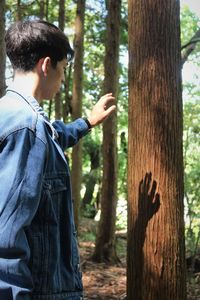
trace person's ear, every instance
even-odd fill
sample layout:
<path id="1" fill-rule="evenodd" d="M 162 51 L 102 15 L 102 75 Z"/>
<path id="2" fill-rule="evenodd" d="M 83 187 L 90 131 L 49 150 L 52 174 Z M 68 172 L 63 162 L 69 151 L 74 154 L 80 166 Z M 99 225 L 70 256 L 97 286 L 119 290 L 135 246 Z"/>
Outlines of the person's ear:
<path id="1" fill-rule="evenodd" d="M 44 57 L 46 58 L 41 58 L 38 63 L 38 67 L 41 72 L 42 70 L 42 72 L 45 78 L 48 74 L 49 70 L 49 69 L 51 66 L 51 58 L 49 57 Z"/>

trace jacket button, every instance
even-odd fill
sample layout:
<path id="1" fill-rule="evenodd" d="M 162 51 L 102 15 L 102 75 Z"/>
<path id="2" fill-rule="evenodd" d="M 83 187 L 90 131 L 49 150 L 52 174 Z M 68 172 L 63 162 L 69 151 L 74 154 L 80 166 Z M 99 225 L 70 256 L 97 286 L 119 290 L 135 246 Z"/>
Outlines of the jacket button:
<path id="1" fill-rule="evenodd" d="M 80 264 L 77 264 L 77 268 L 79 272 L 80 270 Z"/>

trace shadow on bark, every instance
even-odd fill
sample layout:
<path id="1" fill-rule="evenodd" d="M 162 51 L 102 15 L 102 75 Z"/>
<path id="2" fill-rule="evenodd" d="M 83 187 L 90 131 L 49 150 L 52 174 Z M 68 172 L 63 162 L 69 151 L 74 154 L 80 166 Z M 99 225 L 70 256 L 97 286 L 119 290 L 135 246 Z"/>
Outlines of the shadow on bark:
<path id="1" fill-rule="evenodd" d="M 138 300 L 142 299 L 142 286 L 144 270 L 144 255 L 143 248 L 145 240 L 148 223 L 153 216 L 158 212 L 160 205 L 160 195 L 156 192 L 157 184 L 155 180 L 152 181 L 152 173 L 146 173 L 145 177 L 141 180 L 139 185 L 138 200 L 138 213 L 133 230 L 133 234 L 131 238 L 135 242 L 131 245 L 134 245 L 133 252 L 134 250 L 134 256 L 133 256 L 135 260 L 134 264 L 135 268 L 132 271 L 134 276 L 133 277 L 134 284 L 137 289 L 137 293 L 141 293 Z"/>

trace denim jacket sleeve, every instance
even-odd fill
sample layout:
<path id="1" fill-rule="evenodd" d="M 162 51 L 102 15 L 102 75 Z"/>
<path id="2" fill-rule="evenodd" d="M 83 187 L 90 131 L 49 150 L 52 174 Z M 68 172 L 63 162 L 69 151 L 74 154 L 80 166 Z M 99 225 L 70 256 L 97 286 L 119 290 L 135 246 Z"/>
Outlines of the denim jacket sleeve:
<path id="1" fill-rule="evenodd" d="M 32 277 L 28 265 L 30 254 L 30 250 L 26 235 L 26 228 L 31 222 L 35 214 L 38 207 L 45 164 L 46 151 L 46 147 L 45 143 L 35 136 L 34 132 L 27 128 L 16 131 L 8 135 L 4 140 L 0 142 L 0 299 L 9 300 L 30 300 L 29 295 L 33 287 Z"/>
<path id="2" fill-rule="evenodd" d="M 81 138 L 89 132 L 89 129 L 87 124 L 84 119 L 80 118 L 73 122 L 66 124 L 61 121 L 56 121 L 52 124 L 53 126 L 56 130 L 59 136 L 58 139 L 59 143 L 63 150 L 67 149 L 66 148 L 74 146 L 79 140 Z"/>

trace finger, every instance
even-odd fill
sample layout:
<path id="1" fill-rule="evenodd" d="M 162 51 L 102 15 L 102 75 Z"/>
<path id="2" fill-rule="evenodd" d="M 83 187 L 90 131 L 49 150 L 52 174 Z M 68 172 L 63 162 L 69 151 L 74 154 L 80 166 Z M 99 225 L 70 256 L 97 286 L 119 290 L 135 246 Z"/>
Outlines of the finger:
<path id="1" fill-rule="evenodd" d="M 102 97 L 99 101 L 104 105 L 105 105 L 109 102 L 115 100 L 115 97 L 112 96 L 112 94 L 110 95 L 105 95 L 105 97 Z"/>
<path id="2" fill-rule="evenodd" d="M 148 193 L 149 192 L 152 180 L 152 173 L 150 172 L 148 173 L 146 174 L 148 174 L 147 177 L 146 188 L 147 188 L 146 192 Z"/>
<path id="3" fill-rule="evenodd" d="M 157 185 L 156 181 L 153 181 L 152 187 L 150 193 L 150 197 L 153 201 L 154 198 L 157 186 Z"/>
<path id="4" fill-rule="evenodd" d="M 143 187 L 144 193 L 148 193 L 149 178 L 149 173 L 146 173 L 145 175 Z"/>
<path id="5" fill-rule="evenodd" d="M 100 98 L 109 97 L 107 96 L 112 96 L 112 93 L 108 93 L 104 95 Z"/>
<path id="6" fill-rule="evenodd" d="M 139 194 L 140 196 L 143 192 L 143 179 L 142 179 L 139 184 Z"/>
<path id="7" fill-rule="evenodd" d="M 107 116 L 111 114 L 116 108 L 116 107 L 117 106 L 113 105 L 111 106 L 105 110 L 105 116 Z"/>

